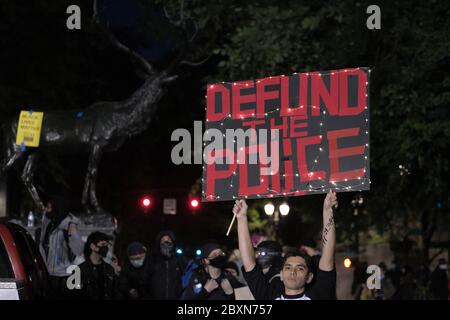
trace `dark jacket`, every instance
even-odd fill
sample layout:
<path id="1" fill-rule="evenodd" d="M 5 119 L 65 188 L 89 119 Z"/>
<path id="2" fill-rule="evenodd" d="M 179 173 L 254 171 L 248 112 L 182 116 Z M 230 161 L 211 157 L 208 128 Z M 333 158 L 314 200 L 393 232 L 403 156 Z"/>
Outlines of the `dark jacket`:
<path id="1" fill-rule="evenodd" d="M 104 261 L 100 265 L 95 265 L 91 263 L 90 259 L 88 259 L 79 265 L 81 276 L 81 288 L 78 293 L 78 297 L 82 299 L 95 300 L 109 300 L 117 298 L 116 290 L 117 288 L 117 279 L 113 267 Z"/>
<path id="2" fill-rule="evenodd" d="M 122 268 L 120 274 L 118 284 L 118 290 L 119 290 L 121 299 L 151 299 L 151 265 L 149 257 L 147 256 L 142 267 L 139 268 L 133 267 L 127 258 Z M 133 297 L 129 294 L 131 289 L 135 289 L 139 295 L 137 297 Z"/>
<path id="3" fill-rule="evenodd" d="M 182 292 L 182 278 L 184 270 L 187 264 L 185 257 L 178 255 L 174 252 L 169 258 L 161 254 L 159 246 L 161 238 L 165 235 L 169 235 L 174 243 L 174 249 L 175 247 L 175 237 L 172 232 L 164 231 L 158 234 L 155 244 L 155 249 L 156 255 L 153 256 L 151 262 L 151 294 L 153 299 L 163 300 L 164 299 L 179 299 Z"/>
<path id="4" fill-rule="evenodd" d="M 207 292 L 204 288 L 204 286 L 210 277 L 203 267 L 200 267 L 194 271 L 191 278 L 186 290 L 184 297 L 187 300 L 234 300 L 235 298 L 234 294 L 228 295 L 224 292 L 220 285 L 217 288 L 210 292 Z M 237 284 L 236 280 L 230 275 L 224 273 L 223 276 L 229 280 L 232 287 L 235 288 Z"/>
<path id="5" fill-rule="evenodd" d="M 252 287 L 248 284 L 251 291 L 254 296 L 255 300 L 272 300 L 284 293 L 284 285 L 281 280 L 280 275 L 280 268 L 275 266 L 271 266 L 268 271 L 264 276 L 268 284 L 268 287 L 261 287 L 257 288 L 252 286 Z M 242 269 L 245 277 L 245 270 L 243 266 Z"/>
<path id="6" fill-rule="evenodd" d="M 186 263 L 184 257 L 176 255 L 169 258 L 167 258 L 160 256 L 155 257 L 152 261 L 151 266 L 151 294 L 153 299 L 179 299 L 182 291 L 182 286 L 181 282 L 183 273 Z"/>

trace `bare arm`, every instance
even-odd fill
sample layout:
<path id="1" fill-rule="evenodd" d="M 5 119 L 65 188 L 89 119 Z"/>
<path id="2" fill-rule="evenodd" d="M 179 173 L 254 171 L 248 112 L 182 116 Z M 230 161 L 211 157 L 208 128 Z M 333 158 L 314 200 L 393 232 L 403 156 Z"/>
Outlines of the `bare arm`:
<path id="1" fill-rule="evenodd" d="M 235 204 L 233 208 L 233 212 L 236 216 L 237 222 L 238 237 L 239 247 L 244 268 L 247 273 L 253 270 L 256 264 L 254 251 L 253 246 L 251 239 L 248 225 L 247 212 L 248 207 L 245 200 L 236 200 Z"/>
<path id="2" fill-rule="evenodd" d="M 322 255 L 319 264 L 319 269 L 325 271 L 330 271 L 334 269 L 335 251 L 336 235 L 335 230 L 335 226 L 333 212 L 333 207 L 337 207 L 337 199 L 336 194 L 330 190 L 326 197 L 324 201 L 323 210 L 323 220 L 322 243 L 323 247 L 322 251 Z"/>

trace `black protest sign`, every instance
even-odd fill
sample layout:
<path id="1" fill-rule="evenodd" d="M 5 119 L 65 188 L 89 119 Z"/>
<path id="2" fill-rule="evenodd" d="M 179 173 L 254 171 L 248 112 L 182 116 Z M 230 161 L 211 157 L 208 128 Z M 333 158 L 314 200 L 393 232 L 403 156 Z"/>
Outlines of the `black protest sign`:
<path id="1" fill-rule="evenodd" d="M 319 72 L 299 73 L 288 76 L 275 76 L 262 79 L 229 83 L 210 84 L 207 88 L 207 109 L 204 156 L 203 185 L 203 201 L 231 200 L 241 198 L 268 198 L 278 196 L 290 196 L 321 193 L 326 193 L 330 188 L 336 191 L 355 191 L 368 190 L 370 186 L 369 163 L 369 71 L 367 67 Z"/>

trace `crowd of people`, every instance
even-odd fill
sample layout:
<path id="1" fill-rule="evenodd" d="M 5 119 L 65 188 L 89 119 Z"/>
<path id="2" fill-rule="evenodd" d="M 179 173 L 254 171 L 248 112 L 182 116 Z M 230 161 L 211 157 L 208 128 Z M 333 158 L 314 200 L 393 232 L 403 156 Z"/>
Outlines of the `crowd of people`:
<path id="1" fill-rule="evenodd" d="M 323 206 L 322 252 L 304 246 L 296 250 L 284 251 L 279 243 L 270 240 L 262 241 L 254 248 L 248 225 L 247 214 L 247 205 L 245 200 L 236 200 L 232 211 L 237 221 L 239 249 L 228 256 L 220 243 L 214 240 L 207 240 L 201 247 L 201 254 L 189 260 L 184 256 L 176 253 L 176 235 L 171 231 L 162 231 L 156 236 L 154 248 L 149 248 L 137 241 L 130 242 L 126 250 L 126 257 L 120 266 L 112 253 L 111 237 L 99 231 L 91 233 L 85 243 L 81 238 L 77 229 L 79 221 L 75 216 L 65 211 L 62 197 L 49 199 L 41 225 L 34 237 L 48 268 L 52 291 L 52 298 L 63 299 L 83 299 L 96 300 L 127 299 L 138 300 L 142 299 L 221 300 L 233 300 L 237 298 L 241 288 L 247 288 L 255 300 L 299 300 L 336 299 L 336 283 L 335 250 L 336 234 L 334 220 L 334 210 L 337 206 L 337 195 L 331 191 L 326 195 Z M 388 286 L 388 278 L 392 280 L 398 291 L 406 285 L 405 275 L 398 280 L 383 267 L 382 290 L 376 291 L 377 298 L 388 299 L 391 295 Z M 74 264 L 78 265 L 81 275 L 79 286 L 72 290 L 67 285 L 68 279 L 67 268 Z M 363 299 L 365 292 L 363 285 L 365 274 L 360 267 L 355 275 L 354 291 L 358 299 Z M 443 276 L 432 273 L 430 279 Z M 84 257 L 83 261 L 78 260 L 79 255 Z"/>

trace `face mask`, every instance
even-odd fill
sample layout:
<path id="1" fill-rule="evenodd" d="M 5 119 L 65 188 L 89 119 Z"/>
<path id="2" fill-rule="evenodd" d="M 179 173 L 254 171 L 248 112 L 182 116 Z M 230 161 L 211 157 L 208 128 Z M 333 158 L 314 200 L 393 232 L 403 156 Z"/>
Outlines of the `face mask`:
<path id="1" fill-rule="evenodd" d="M 130 260 L 130 264 L 131 263 L 133 267 L 138 268 L 142 267 L 144 263 L 144 259 L 146 258 L 141 258 L 143 259 L 136 259 Z"/>
<path id="2" fill-rule="evenodd" d="M 440 267 L 439 268 L 442 270 L 447 270 L 447 265 L 446 264 L 442 264 L 438 266 Z"/>
<path id="3" fill-rule="evenodd" d="M 165 256 L 170 257 L 172 255 L 173 251 L 173 243 L 168 241 L 165 241 L 160 244 L 161 255 L 162 253 Z"/>
<path id="4" fill-rule="evenodd" d="M 226 261 L 226 257 L 222 255 L 221 255 L 213 259 L 208 260 L 210 261 L 210 265 L 217 268 L 222 269 L 225 267 Z"/>
<path id="5" fill-rule="evenodd" d="M 108 246 L 102 246 L 98 247 L 99 249 L 98 254 L 104 258 L 107 256 L 108 250 Z"/>
<path id="6" fill-rule="evenodd" d="M 263 269 L 270 267 L 273 263 L 274 261 L 273 257 L 267 255 L 265 256 L 260 256 L 256 258 L 256 260 L 258 264 Z"/>

